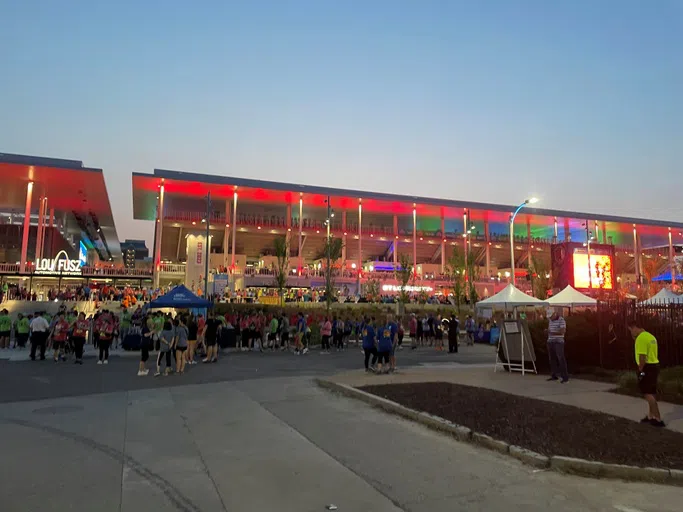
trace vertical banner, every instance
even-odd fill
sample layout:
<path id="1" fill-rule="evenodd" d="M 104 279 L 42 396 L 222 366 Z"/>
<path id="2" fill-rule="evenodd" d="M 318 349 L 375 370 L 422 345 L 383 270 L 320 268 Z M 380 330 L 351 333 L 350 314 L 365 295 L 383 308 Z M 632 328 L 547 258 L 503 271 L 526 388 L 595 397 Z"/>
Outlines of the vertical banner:
<path id="1" fill-rule="evenodd" d="M 213 277 L 213 294 L 216 296 L 224 296 L 229 283 L 229 279 L 228 274 L 214 274 Z"/>
<path id="2" fill-rule="evenodd" d="M 203 293 L 204 282 L 205 260 L 208 255 L 206 237 L 202 235 L 189 234 L 186 239 L 187 247 L 187 258 L 185 280 L 185 286 L 196 294 L 200 289 Z"/>

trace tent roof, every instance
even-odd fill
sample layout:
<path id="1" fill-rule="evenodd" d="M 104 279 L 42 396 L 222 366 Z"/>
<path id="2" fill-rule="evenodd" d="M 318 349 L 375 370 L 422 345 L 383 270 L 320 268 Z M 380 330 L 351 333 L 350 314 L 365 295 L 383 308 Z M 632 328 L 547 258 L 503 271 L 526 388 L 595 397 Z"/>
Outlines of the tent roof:
<path id="1" fill-rule="evenodd" d="M 640 303 L 641 304 L 648 305 L 674 302 L 675 303 L 683 303 L 683 296 L 678 295 L 667 288 L 663 288 L 655 295 L 649 299 Z"/>
<path id="2" fill-rule="evenodd" d="M 527 305 L 534 306 L 543 306 L 548 304 L 546 302 L 530 296 L 520 290 L 510 283 L 506 288 L 487 299 L 480 301 L 475 305 L 478 307 L 513 306 L 523 306 Z"/>
<path id="3" fill-rule="evenodd" d="M 569 285 L 561 291 L 559 293 L 548 299 L 548 304 L 555 306 L 565 306 L 569 307 L 574 306 L 597 306 L 597 300 L 586 295 L 585 295 L 575 289 Z"/>
<path id="4" fill-rule="evenodd" d="M 666 282 L 671 282 L 672 278 L 672 274 L 671 269 L 670 269 L 659 275 L 653 278 L 652 281 L 657 282 L 665 281 Z M 683 275 L 679 273 L 678 272 L 675 276 L 675 280 L 679 281 L 683 280 Z"/>
<path id="5" fill-rule="evenodd" d="M 149 303 L 150 308 L 205 308 L 213 306 L 212 302 L 197 296 L 183 285 L 179 285 L 168 292 Z"/>

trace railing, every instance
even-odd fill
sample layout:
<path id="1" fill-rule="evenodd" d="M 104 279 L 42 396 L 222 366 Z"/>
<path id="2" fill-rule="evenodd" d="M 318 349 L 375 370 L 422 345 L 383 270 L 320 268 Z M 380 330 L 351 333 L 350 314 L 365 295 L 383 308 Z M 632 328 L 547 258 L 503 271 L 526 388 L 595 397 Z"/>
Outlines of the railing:
<path id="1" fill-rule="evenodd" d="M 115 267 L 97 267 L 85 266 L 80 268 L 83 276 L 92 277 L 98 276 L 113 277 L 151 277 L 153 274 L 153 270 Z"/>
<path id="2" fill-rule="evenodd" d="M 168 263 L 161 263 L 160 266 L 160 272 L 173 273 L 180 273 L 184 274 L 186 270 L 186 265 L 181 263 L 176 264 Z"/>
<path id="3" fill-rule="evenodd" d="M 7 273 L 18 273 L 20 270 L 20 264 L 0 263 L 0 272 Z"/>

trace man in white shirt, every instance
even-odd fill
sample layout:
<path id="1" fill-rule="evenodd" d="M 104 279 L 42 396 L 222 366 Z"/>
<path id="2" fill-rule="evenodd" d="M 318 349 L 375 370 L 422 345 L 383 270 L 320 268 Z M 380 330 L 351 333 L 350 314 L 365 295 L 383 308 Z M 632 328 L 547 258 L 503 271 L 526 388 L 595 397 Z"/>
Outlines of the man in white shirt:
<path id="1" fill-rule="evenodd" d="M 565 383 L 569 380 L 566 360 L 564 350 L 566 327 L 566 323 L 563 317 L 561 308 L 555 308 L 549 321 L 547 346 L 550 360 L 551 374 L 549 381 L 558 380 L 558 372 L 561 378 L 561 383 Z"/>
<path id="2" fill-rule="evenodd" d="M 45 361 L 45 355 L 47 338 L 49 334 L 50 326 L 46 319 L 42 316 L 42 312 L 37 312 L 35 316 L 32 320 L 29 327 L 31 335 L 31 347 L 30 356 L 31 360 L 35 360 L 37 347 L 40 346 L 40 359 Z"/>

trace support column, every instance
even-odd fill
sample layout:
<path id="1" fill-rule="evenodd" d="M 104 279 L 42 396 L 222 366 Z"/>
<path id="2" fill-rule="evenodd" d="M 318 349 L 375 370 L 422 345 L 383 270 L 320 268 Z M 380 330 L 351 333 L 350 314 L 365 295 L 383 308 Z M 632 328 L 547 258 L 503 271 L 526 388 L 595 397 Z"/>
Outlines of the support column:
<path id="1" fill-rule="evenodd" d="M 55 213 L 54 208 L 50 208 L 49 213 L 49 223 L 50 233 L 49 255 L 52 256 L 54 252 L 54 227 Z"/>
<path id="2" fill-rule="evenodd" d="M 417 256 L 416 243 L 417 230 L 416 215 L 416 205 L 414 202 L 413 213 L 413 268 L 413 274 L 417 276 L 417 259 L 416 254 Z"/>
<path id="3" fill-rule="evenodd" d="M 445 274 L 446 258 L 446 248 L 445 225 L 445 217 L 444 210 L 442 207 L 441 212 L 441 232 L 442 236 L 441 247 L 441 274 Z"/>
<path id="4" fill-rule="evenodd" d="M 488 279 L 491 275 L 490 268 L 490 252 L 491 246 L 489 226 L 489 221 L 485 219 L 484 223 L 485 237 L 485 249 L 486 271 L 486 275 Z"/>
<path id="5" fill-rule="evenodd" d="M 164 189 L 165 191 L 163 180 L 159 188 L 159 192 L 157 209 L 156 228 L 156 232 L 154 254 L 154 287 L 155 289 L 159 287 L 160 270 L 161 260 L 161 247 L 163 227 L 164 201 Z"/>
<path id="6" fill-rule="evenodd" d="M 527 215 L 527 254 L 528 252 L 527 259 L 527 268 L 531 270 L 532 264 L 532 242 L 530 222 L 530 219 Z"/>
<path id="7" fill-rule="evenodd" d="M 669 258 L 671 273 L 671 280 L 672 286 L 676 281 L 676 272 L 675 257 L 675 253 L 672 240 L 672 232 L 670 227 L 668 230 Z"/>
<path id="8" fill-rule="evenodd" d="M 637 230 L 635 223 L 633 226 L 633 233 L 634 255 L 634 268 L 636 279 L 637 284 L 639 285 L 641 284 L 640 253 Z"/>
<path id="9" fill-rule="evenodd" d="M 602 228 L 602 243 L 604 244 L 608 243 L 607 233 L 606 222 L 603 221 Z"/>
<path id="10" fill-rule="evenodd" d="M 468 215 L 466 209 L 463 215 L 463 226 L 464 232 L 463 236 L 464 248 L 464 255 L 465 269 L 466 275 L 465 280 L 467 283 L 467 278 L 468 256 Z"/>
<path id="11" fill-rule="evenodd" d="M 393 262 L 396 267 L 398 260 L 398 245 L 399 241 L 398 230 L 398 219 L 397 215 L 393 215 L 393 232 L 394 236 L 393 247 Z"/>
<path id="12" fill-rule="evenodd" d="M 558 224 L 557 217 L 555 217 L 554 220 L 554 243 L 557 243 L 558 241 Z"/>
<path id="13" fill-rule="evenodd" d="M 230 245 L 230 228 L 231 218 L 230 203 L 226 198 L 225 205 L 225 222 L 223 245 L 223 266 L 227 268 L 228 266 L 229 249 Z"/>
<path id="14" fill-rule="evenodd" d="M 302 273 L 303 263 L 302 247 L 303 249 L 303 231 L 302 233 L 303 225 L 303 217 L 302 219 L 303 211 L 303 195 L 304 194 L 300 193 L 299 206 L 299 224 L 298 247 L 298 273 L 299 277 Z"/>
<path id="15" fill-rule="evenodd" d="M 345 263 L 347 258 L 347 213 L 345 209 L 342 213 L 342 230 L 343 234 L 342 243 L 342 252 L 341 256 L 342 262 L 342 268 L 346 267 Z"/>
<path id="16" fill-rule="evenodd" d="M 362 260 L 363 262 L 362 255 L 362 203 L 359 197 L 358 214 L 358 220 L 359 218 L 358 225 L 358 271 L 361 272 L 362 270 Z"/>
<path id="17" fill-rule="evenodd" d="M 235 267 L 236 238 L 237 218 L 237 205 L 238 195 L 235 189 L 233 197 L 233 204 L 232 227 L 231 255 L 231 268 L 234 273 Z"/>
<path id="18" fill-rule="evenodd" d="M 32 197 L 33 187 L 34 183 L 32 181 L 27 184 L 27 189 L 25 205 L 25 211 L 22 236 L 22 242 L 20 266 L 20 272 L 25 273 L 27 269 L 27 257 L 30 226 L 30 221 Z"/>
<path id="19" fill-rule="evenodd" d="M 598 220 L 594 221 L 595 227 L 594 225 L 594 230 L 596 241 L 599 243 L 604 243 L 606 242 L 604 238 L 604 236 L 602 240 L 600 238 L 600 234 L 601 236 Z"/>
<path id="20" fill-rule="evenodd" d="M 569 223 L 569 219 L 565 218 L 564 223 L 564 238 L 565 242 L 571 241 L 570 227 Z"/>
<path id="21" fill-rule="evenodd" d="M 45 197 L 41 196 L 39 200 L 39 210 L 38 217 L 36 238 L 35 249 L 35 260 L 41 259 L 42 249 L 42 244 L 44 223 L 45 205 Z"/>

